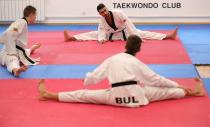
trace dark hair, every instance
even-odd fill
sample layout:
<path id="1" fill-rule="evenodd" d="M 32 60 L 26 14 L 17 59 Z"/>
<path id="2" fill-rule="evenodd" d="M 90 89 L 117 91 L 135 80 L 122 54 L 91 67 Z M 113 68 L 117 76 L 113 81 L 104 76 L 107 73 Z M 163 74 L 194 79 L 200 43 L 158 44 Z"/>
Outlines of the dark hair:
<path id="1" fill-rule="evenodd" d="M 30 5 L 26 6 L 23 12 L 24 17 L 27 17 L 31 14 L 35 14 L 36 12 L 36 8 Z"/>
<path id="2" fill-rule="evenodd" d="M 106 6 L 102 3 L 101 3 L 97 6 L 97 11 L 100 12 L 98 11 Z"/>
<path id="3" fill-rule="evenodd" d="M 140 37 L 136 35 L 130 35 L 127 40 L 126 45 L 125 47 L 127 51 L 126 52 L 130 54 L 135 55 L 139 50 L 140 52 L 140 49 L 142 41 Z"/>

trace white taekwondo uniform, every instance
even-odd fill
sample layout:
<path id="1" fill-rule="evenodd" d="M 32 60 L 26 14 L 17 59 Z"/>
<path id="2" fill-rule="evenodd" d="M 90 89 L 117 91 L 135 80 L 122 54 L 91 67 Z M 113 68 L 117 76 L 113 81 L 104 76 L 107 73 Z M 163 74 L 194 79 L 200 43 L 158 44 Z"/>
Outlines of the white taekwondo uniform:
<path id="1" fill-rule="evenodd" d="M 181 98 L 185 96 L 185 93 L 183 89 L 178 87 L 180 86 L 175 82 L 161 76 L 152 71 L 149 67 L 136 58 L 136 57 L 126 53 L 120 53 L 107 59 L 92 72 L 88 72 L 84 81 L 84 85 L 95 84 L 104 79 L 108 78 L 110 84 L 112 84 L 112 88 L 99 90 L 88 90 L 86 89 L 69 92 L 60 92 L 58 95 L 59 101 L 66 102 L 78 102 L 87 103 L 104 104 L 120 106 L 131 107 L 138 107 L 142 105 L 146 105 L 150 103 L 148 102 L 155 101 L 169 99 Z"/>
<path id="2" fill-rule="evenodd" d="M 105 18 L 101 16 L 99 23 L 98 30 L 99 31 L 93 31 L 85 33 L 74 35 L 74 37 L 78 40 L 99 40 L 97 41 L 105 40 L 103 41 L 112 40 L 126 40 L 127 37 L 132 34 L 135 34 L 139 36 L 143 39 L 150 39 L 161 40 L 165 38 L 166 36 L 166 34 L 159 33 L 147 31 L 138 30 L 131 21 L 122 11 L 118 10 L 113 10 L 111 11 L 110 12 L 113 25 L 109 24 L 108 24 Z"/>
<path id="3" fill-rule="evenodd" d="M 5 32 L 4 32 L 0 38 L 0 43 L 3 43 L 3 48 L 0 52 L 0 64 L 7 67 L 8 71 L 11 72 L 15 68 L 19 68 L 20 66 L 20 62 L 21 62 L 25 65 L 34 65 L 38 64 L 39 59 L 34 59 L 30 57 L 30 53 L 31 53 L 30 49 L 27 49 L 28 37 L 28 28 L 26 19 L 22 18 L 23 19 L 19 19 L 12 23 Z"/>

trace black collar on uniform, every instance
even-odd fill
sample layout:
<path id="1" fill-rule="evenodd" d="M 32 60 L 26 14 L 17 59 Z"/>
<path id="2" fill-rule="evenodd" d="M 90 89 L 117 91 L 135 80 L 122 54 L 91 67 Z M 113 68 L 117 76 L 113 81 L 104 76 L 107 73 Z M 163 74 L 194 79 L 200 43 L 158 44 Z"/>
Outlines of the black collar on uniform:
<path id="1" fill-rule="evenodd" d="M 108 23 L 106 19 L 106 21 L 109 26 L 115 30 L 119 29 L 116 27 L 114 19 L 113 14 L 110 10 L 109 12 L 111 16 L 112 24 L 109 24 L 109 21 Z"/>
<path id="2" fill-rule="evenodd" d="M 27 23 L 28 25 L 28 22 L 26 18 L 25 17 L 21 18 L 24 19 Z"/>

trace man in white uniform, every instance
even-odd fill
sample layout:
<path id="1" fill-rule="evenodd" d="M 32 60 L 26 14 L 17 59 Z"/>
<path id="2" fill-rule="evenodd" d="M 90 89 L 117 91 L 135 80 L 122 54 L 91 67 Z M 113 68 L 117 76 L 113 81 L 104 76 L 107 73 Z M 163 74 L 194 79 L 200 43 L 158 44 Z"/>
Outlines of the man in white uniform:
<path id="1" fill-rule="evenodd" d="M 1 49 L 0 56 L 0 64 L 7 67 L 7 70 L 13 74 L 13 75 L 18 77 L 22 71 L 23 72 L 26 71 L 28 67 L 26 66 L 30 65 L 34 65 L 38 64 L 39 59 L 34 59 L 30 57 L 30 54 L 34 52 L 35 50 L 41 46 L 41 44 L 37 44 L 33 45 L 30 49 L 27 49 L 28 37 L 28 23 L 34 23 L 36 19 L 36 8 L 35 8 L 31 6 L 27 6 L 24 10 L 24 18 L 20 19 L 19 19 L 11 24 L 9 27 L 3 34 L 0 38 L 0 43 L 3 43 L 3 49 Z"/>
<path id="2" fill-rule="evenodd" d="M 186 96 L 201 96 L 204 94 L 201 90 L 202 86 L 201 81 L 197 78 L 197 89 L 193 90 L 179 86 L 176 82 L 172 81 L 161 76 L 152 71 L 150 68 L 135 57 L 136 53 L 140 50 L 142 40 L 136 35 L 132 35 L 128 37 L 126 45 L 126 52 L 115 55 L 107 59 L 98 67 L 92 72 L 88 72 L 84 81 L 84 85 L 96 84 L 107 77 L 112 87 L 108 89 L 96 90 L 88 90 L 86 89 L 68 92 L 62 92 L 56 93 L 46 90 L 44 83 L 44 79 L 39 82 L 39 90 L 41 99 L 48 100 L 54 100 L 62 102 L 75 102 L 86 103 L 103 104 L 119 106 L 132 107 L 137 107 L 149 104 L 149 102 L 170 99 L 175 99 L 182 98 Z"/>
<path id="3" fill-rule="evenodd" d="M 154 39 L 158 40 L 171 39 L 175 39 L 175 38 L 177 34 L 177 27 L 172 33 L 168 34 L 165 34 L 152 32 L 146 31 L 138 30 L 130 20 L 122 11 L 116 10 L 109 11 L 104 4 L 99 4 L 97 7 L 97 9 L 100 15 L 101 15 L 100 22 L 98 27 L 98 31 L 93 31 L 85 33 L 79 34 L 73 36 L 68 34 L 68 32 L 66 31 L 64 31 L 64 40 L 67 42 L 71 41 L 84 40 L 96 40 L 100 43 L 103 43 L 107 41 L 118 40 L 126 40 L 129 35 L 135 34 L 139 36 L 143 39 Z"/>

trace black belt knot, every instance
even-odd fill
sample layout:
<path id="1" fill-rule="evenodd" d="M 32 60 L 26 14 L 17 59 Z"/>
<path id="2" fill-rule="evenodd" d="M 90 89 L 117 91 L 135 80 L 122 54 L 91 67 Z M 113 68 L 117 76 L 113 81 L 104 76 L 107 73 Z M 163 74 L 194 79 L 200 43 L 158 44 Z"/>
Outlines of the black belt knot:
<path id="1" fill-rule="evenodd" d="M 124 41 L 128 40 L 127 39 L 124 29 L 121 31 L 123 36 Z M 114 34 L 115 33 L 111 33 L 109 36 L 109 41 L 111 41 Z"/>

